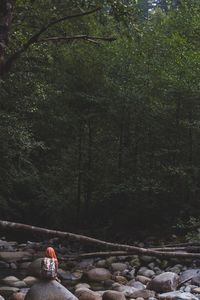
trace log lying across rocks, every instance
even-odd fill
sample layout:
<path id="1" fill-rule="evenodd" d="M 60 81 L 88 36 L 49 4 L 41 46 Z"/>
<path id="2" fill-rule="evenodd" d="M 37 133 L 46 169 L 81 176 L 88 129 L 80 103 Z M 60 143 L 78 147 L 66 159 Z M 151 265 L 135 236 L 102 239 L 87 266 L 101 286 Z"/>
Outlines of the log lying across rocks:
<path id="1" fill-rule="evenodd" d="M 32 232 L 46 235 L 51 236 L 67 239 L 72 241 L 76 241 L 80 243 L 94 245 L 105 249 L 116 250 L 118 251 L 106 252 L 98 252 L 85 254 L 85 257 L 100 256 L 119 255 L 128 255 L 139 254 L 158 257 L 163 258 L 196 258 L 200 259 L 200 253 L 189 253 L 183 250 L 179 251 L 175 251 L 171 250 L 165 251 L 158 250 L 139 247 L 124 244 L 112 243 L 82 235 L 75 234 L 67 232 L 57 231 L 29 225 L 25 224 L 11 222 L 5 221 L 0 220 L 0 227 L 7 229 L 20 230 Z"/>

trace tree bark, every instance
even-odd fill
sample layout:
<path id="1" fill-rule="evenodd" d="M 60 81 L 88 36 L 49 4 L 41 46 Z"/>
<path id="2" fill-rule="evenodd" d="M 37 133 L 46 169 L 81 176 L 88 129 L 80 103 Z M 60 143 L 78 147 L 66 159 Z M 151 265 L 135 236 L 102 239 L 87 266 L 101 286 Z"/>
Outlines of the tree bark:
<path id="1" fill-rule="evenodd" d="M 44 234 L 49 236 L 53 236 L 63 238 L 70 240 L 76 241 L 80 243 L 93 245 L 101 247 L 105 249 L 113 249 L 119 250 L 126 251 L 127 255 L 132 254 L 141 254 L 145 255 L 158 257 L 163 258 L 200 258 L 200 253 L 195 253 L 175 252 L 171 252 L 157 251 L 149 249 L 133 246 L 122 244 L 108 242 L 90 237 L 72 233 L 53 230 L 51 230 L 39 227 L 18 223 L 11 222 L 0 220 L 0 227 L 7 229 L 11 228 L 11 229 L 28 231 L 33 232 L 40 234 Z"/>
<path id="2" fill-rule="evenodd" d="M 11 26 L 13 15 L 14 5 L 15 1 L 13 0 L 0 0 L 0 76 L 4 74 L 5 71 L 6 73 L 6 49 L 8 45 L 9 39 L 10 28 Z"/>

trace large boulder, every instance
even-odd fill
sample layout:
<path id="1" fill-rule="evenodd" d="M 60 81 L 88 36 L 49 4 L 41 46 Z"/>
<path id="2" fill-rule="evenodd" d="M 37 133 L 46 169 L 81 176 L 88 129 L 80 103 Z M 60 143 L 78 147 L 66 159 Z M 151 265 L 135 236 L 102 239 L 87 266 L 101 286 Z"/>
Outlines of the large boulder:
<path id="1" fill-rule="evenodd" d="M 147 285 L 147 289 L 153 290 L 157 292 L 168 292 L 176 290 L 179 281 L 179 277 L 176 273 L 170 272 L 165 272 L 159 275 L 158 275 L 150 281 Z"/>
<path id="2" fill-rule="evenodd" d="M 97 282 L 104 281 L 111 278 L 111 273 L 107 269 L 101 268 L 96 268 L 89 270 L 86 275 L 87 275 L 88 280 L 91 281 Z"/>
<path id="3" fill-rule="evenodd" d="M 49 280 L 51 281 L 41 281 L 32 286 L 26 295 L 25 300 L 77 300 L 77 298 L 69 291 L 59 283 L 58 282 L 54 280 Z"/>
<path id="4" fill-rule="evenodd" d="M 31 275 L 36 277 L 40 277 L 41 267 L 41 263 L 43 259 L 44 258 L 39 258 L 35 260 L 28 266 L 27 273 L 29 275 Z"/>

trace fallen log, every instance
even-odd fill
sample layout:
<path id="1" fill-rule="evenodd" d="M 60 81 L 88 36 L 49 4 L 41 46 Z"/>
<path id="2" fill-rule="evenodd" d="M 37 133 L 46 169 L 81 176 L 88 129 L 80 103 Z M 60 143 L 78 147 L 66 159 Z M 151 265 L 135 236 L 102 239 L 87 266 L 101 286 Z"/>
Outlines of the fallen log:
<path id="1" fill-rule="evenodd" d="M 85 244 L 88 244 L 97 246 L 104 247 L 104 249 L 121 250 L 127 252 L 127 254 L 133 253 L 136 254 L 141 254 L 145 255 L 158 257 L 163 258 L 200 258 L 200 253 L 191 253 L 179 252 L 157 251 L 149 249 L 132 246 L 124 244 L 112 243 L 82 235 L 59 231 L 33 226 L 25 224 L 11 222 L 5 221 L 0 220 L 0 227 L 7 229 L 22 230 L 53 236 L 63 238 Z"/>

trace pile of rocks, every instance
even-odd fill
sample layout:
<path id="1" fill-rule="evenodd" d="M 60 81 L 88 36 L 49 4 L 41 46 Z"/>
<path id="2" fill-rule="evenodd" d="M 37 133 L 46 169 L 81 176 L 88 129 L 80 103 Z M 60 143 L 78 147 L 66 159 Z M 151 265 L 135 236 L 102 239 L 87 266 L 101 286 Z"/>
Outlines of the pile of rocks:
<path id="1" fill-rule="evenodd" d="M 142 300 L 171 300 L 196 300 L 200 299 L 200 270 L 190 261 L 181 264 L 173 259 L 170 261 L 157 259 L 153 257 L 132 255 L 132 256 L 109 257 L 105 259 L 98 258 L 84 259 L 80 261 L 76 260 L 65 260 L 65 255 L 70 253 L 71 249 L 65 246 L 61 245 L 57 239 L 53 239 L 49 241 L 41 243 L 29 242 L 22 244 L 0 240 L 0 300 L 6 299 L 15 300 L 58 300 L 77 300 L 119 300 L 133 299 Z M 63 260 L 59 260 L 59 267 L 58 274 L 62 284 L 55 281 L 41 281 L 40 276 L 40 270 L 41 260 L 44 254 L 44 250 L 50 245 L 54 247 L 59 256 L 63 256 Z"/>

